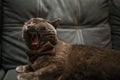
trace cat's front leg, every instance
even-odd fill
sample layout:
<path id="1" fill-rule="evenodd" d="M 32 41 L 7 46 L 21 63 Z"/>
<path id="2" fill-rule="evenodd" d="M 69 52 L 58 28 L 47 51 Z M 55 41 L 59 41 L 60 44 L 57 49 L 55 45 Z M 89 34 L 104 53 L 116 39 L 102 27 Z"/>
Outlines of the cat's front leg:
<path id="1" fill-rule="evenodd" d="M 22 73 L 17 76 L 17 79 L 20 80 L 39 80 L 39 76 L 35 76 L 34 73 L 35 72 L 31 72 L 27 73 Z"/>
<path id="2" fill-rule="evenodd" d="M 34 72 L 35 77 L 36 76 L 39 76 L 39 79 L 42 80 L 58 80 L 58 79 L 63 72 L 63 66 L 54 64 L 51 64 L 46 67 L 40 69 Z"/>
<path id="3" fill-rule="evenodd" d="M 56 64 L 52 64 L 48 66 L 35 71 L 34 72 L 22 73 L 19 75 L 18 74 L 18 78 L 17 76 L 18 80 L 58 80 L 55 78 L 60 78 L 58 77 L 62 74 L 63 68 L 64 67 L 58 66 Z"/>
<path id="4" fill-rule="evenodd" d="M 33 71 L 32 67 L 29 65 L 23 65 L 16 67 L 16 71 L 19 72 L 26 72 L 24 73 L 28 72 Z"/>

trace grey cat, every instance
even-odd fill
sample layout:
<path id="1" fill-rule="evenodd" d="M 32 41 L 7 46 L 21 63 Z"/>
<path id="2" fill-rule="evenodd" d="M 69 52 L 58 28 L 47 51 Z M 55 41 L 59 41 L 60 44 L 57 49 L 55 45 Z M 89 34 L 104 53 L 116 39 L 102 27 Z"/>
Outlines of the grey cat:
<path id="1" fill-rule="evenodd" d="M 30 64 L 22 66 L 18 66 L 15 70 L 22 73 L 19 75 L 18 76 L 18 80 L 120 80 L 120 51 L 111 50 L 98 48 L 84 45 L 75 45 L 66 43 L 58 39 L 56 30 L 55 29 L 60 22 L 59 18 L 53 21 L 49 21 L 45 19 L 41 18 L 33 18 L 28 21 L 28 23 L 27 21 L 23 27 L 23 38 L 26 44 L 30 50 L 26 52 L 29 58 Z"/>

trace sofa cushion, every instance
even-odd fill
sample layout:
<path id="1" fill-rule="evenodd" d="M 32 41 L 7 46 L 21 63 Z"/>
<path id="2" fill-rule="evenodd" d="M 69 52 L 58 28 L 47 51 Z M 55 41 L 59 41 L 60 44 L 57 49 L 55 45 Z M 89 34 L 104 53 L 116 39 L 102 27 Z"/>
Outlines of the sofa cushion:
<path id="1" fill-rule="evenodd" d="M 119 45 L 120 41 L 120 0 L 109 0 L 111 1 L 110 4 L 110 19 L 111 27 L 112 37 L 112 41 L 113 49 L 117 49 L 120 50 L 120 43 Z"/>
<path id="2" fill-rule="evenodd" d="M 49 19 L 60 18 L 61 18 L 61 25 L 57 28 L 59 38 L 65 41 L 66 42 L 76 44 L 82 44 L 99 47 L 106 48 L 111 48 L 111 32 L 110 27 L 108 21 L 109 10 L 108 5 L 108 0 L 74 0 L 76 1 L 70 0 L 60 0 L 58 1 L 54 0 L 48 1 L 50 0 L 40 0 L 41 5 L 40 7 L 40 11 L 41 9 L 39 16 L 42 17 Z"/>
<path id="3" fill-rule="evenodd" d="M 12 70 L 8 70 L 6 73 L 6 74 L 2 80 L 17 80 L 17 75 L 20 73 L 17 73 L 15 69 L 10 69 Z"/>
<path id="4" fill-rule="evenodd" d="M 33 17 L 40 17 L 45 18 L 51 20 L 55 18 L 61 18 L 61 23 L 57 30 L 59 38 L 63 40 L 68 43 L 77 44 L 82 44 L 94 46 L 98 47 L 111 48 L 111 42 L 110 27 L 108 21 L 108 13 L 109 15 L 108 6 L 108 0 L 13 0 L 15 1 L 9 0 L 4 0 L 4 21 L 3 34 L 2 36 L 3 40 L 2 42 L 3 46 L 1 47 L 4 47 L 2 51 L 3 57 L 2 55 L 3 62 L 2 64 L 5 69 L 9 69 L 14 68 L 19 65 L 28 63 L 27 62 L 27 57 L 25 54 L 25 50 L 26 52 L 27 48 L 22 40 L 21 34 L 22 32 L 21 30 L 24 23 L 24 22 Z"/>
<path id="5" fill-rule="evenodd" d="M 36 7 L 37 2 L 32 0 L 13 0 L 15 1 L 8 0 L 4 0 L 4 19 L 3 24 L 4 22 L 3 27 L 4 25 L 3 29 L 3 33 L 2 38 L 3 38 L 2 43 L 3 44 L 2 47 L 3 47 L 2 54 L 3 54 L 2 56 L 3 62 L 2 66 L 6 69 L 12 69 L 19 65 L 24 64 L 28 63 L 27 62 L 27 56 L 25 54 L 26 49 L 27 51 L 27 47 L 25 46 L 21 36 L 22 34 L 22 26 L 24 23 L 26 21 L 32 17 L 35 17 L 37 13 L 36 14 L 37 10 L 36 9 L 37 5 Z"/>

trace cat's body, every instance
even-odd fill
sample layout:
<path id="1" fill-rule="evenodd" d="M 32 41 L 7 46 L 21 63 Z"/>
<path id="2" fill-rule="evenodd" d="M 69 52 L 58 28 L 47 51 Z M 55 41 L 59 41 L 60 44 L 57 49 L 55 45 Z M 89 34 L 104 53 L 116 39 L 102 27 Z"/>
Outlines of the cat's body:
<path id="1" fill-rule="evenodd" d="M 23 32 L 23 37 L 25 41 L 26 44 L 30 49 L 27 53 L 29 57 L 29 61 L 32 63 L 25 66 L 20 66 L 15 69 L 19 72 L 23 72 L 18 76 L 18 80 L 120 80 L 120 51 L 116 51 L 112 50 L 102 49 L 94 47 L 91 47 L 83 45 L 74 45 L 66 43 L 65 43 L 57 38 L 57 34 L 53 26 L 57 26 L 55 25 L 58 24 L 59 20 L 58 20 L 51 22 L 48 21 L 41 18 L 34 18 L 30 20 L 24 25 Z M 32 26 L 32 30 L 31 27 L 28 26 Z"/>

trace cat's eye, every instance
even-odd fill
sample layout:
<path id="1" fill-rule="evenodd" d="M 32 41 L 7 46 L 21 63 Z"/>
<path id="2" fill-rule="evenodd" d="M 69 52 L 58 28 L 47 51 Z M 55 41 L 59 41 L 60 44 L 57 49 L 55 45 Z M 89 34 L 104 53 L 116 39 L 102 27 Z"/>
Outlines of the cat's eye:
<path id="1" fill-rule="evenodd" d="M 31 28 L 28 29 L 28 32 L 36 32 L 36 30 L 35 29 L 31 27 Z"/>

